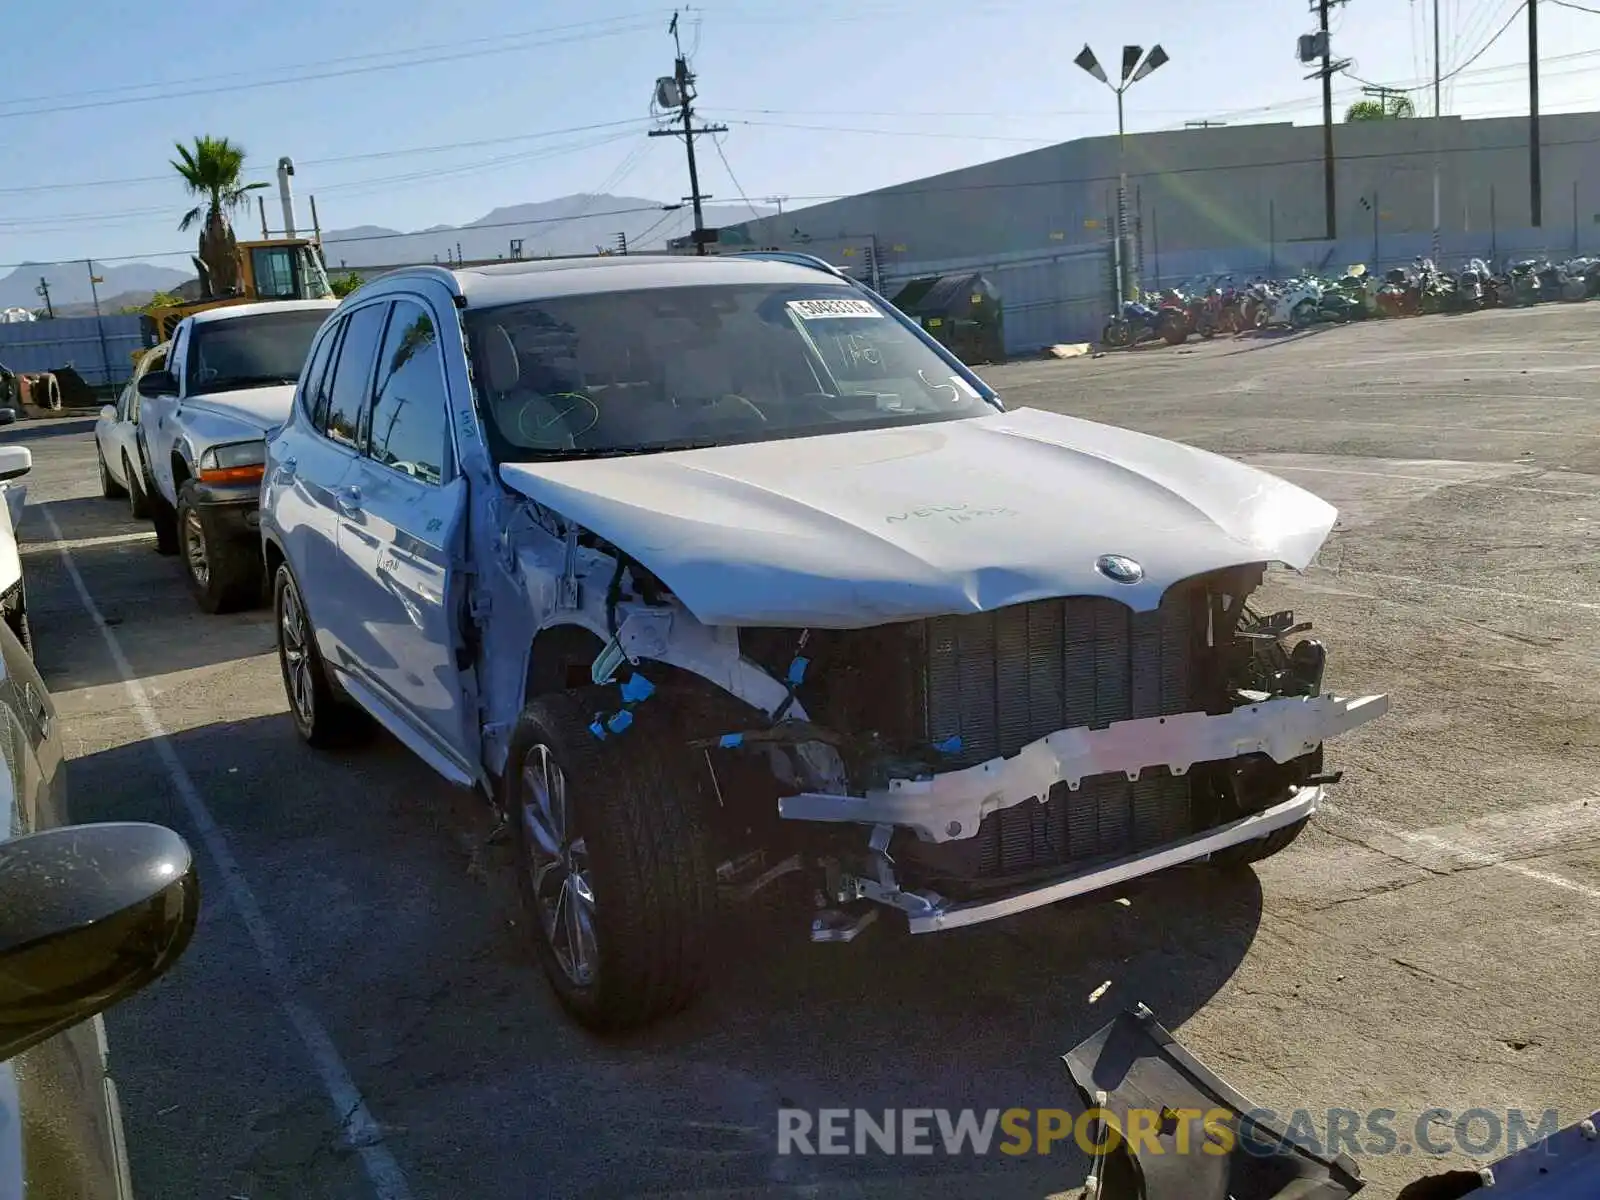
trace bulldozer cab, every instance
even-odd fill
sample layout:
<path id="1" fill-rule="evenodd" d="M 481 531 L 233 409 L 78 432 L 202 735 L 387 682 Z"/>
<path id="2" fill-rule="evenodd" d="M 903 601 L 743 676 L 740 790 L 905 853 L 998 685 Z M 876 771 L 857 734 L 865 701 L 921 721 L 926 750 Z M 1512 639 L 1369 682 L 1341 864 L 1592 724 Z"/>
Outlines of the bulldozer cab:
<path id="1" fill-rule="evenodd" d="M 228 295 L 208 297 L 153 309 L 141 315 L 142 346 L 131 355 L 136 362 L 146 351 L 171 338 L 177 324 L 190 315 L 214 308 L 262 301 L 333 298 L 333 293 L 323 266 L 320 248 L 311 238 L 281 238 L 237 243 L 240 285 L 238 291 Z"/>
<path id="2" fill-rule="evenodd" d="M 242 291 L 253 300 L 325 299 L 333 296 L 317 247 L 308 239 L 281 239 L 272 241 L 239 242 L 238 247 L 241 264 Z"/>

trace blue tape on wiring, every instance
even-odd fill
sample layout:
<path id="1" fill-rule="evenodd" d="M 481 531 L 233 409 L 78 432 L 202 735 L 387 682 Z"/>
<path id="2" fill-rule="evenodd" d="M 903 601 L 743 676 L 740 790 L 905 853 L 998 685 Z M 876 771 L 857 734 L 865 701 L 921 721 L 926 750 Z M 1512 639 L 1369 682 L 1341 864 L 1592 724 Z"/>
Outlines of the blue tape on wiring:
<path id="1" fill-rule="evenodd" d="M 791 686 L 796 687 L 802 683 L 809 663 L 808 659 L 804 657 L 796 657 L 791 663 L 788 670 L 787 681 Z"/>
<path id="2" fill-rule="evenodd" d="M 962 740 L 958 734 L 934 744 L 934 749 L 941 753 L 950 754 L 959 753 L 962 747 Z"/>
<path id="3" fill-rule="evenodd" d="M 590 731 L 598 740 L 604 740 L 606 736 L 606 732 L 601 722 L 597 720 L 588 727 Z"/>
<path id="4" fill-rule="evenodd" d="M 723 735 L 719 741 L 720 748 L 734 748 L 740 746 L 744 739 L 743 734 L 737 733 Z"/>
<path id="5" fill-rule="evenodd" d="M 633 714 L 625 709 L 612 716 L 607 723 L 607 727 L 612 734 L 620 734 L 630 727 L 634 720 Z"/>
<path id="6" fill-rule="evenodd" d="M 639 703 L 650 697 L 655 691 L 654 685 L 643 675 L 635 673 L 627 680 L 621 684 L 619 689 L 624 702 L 631 704 Z"/>

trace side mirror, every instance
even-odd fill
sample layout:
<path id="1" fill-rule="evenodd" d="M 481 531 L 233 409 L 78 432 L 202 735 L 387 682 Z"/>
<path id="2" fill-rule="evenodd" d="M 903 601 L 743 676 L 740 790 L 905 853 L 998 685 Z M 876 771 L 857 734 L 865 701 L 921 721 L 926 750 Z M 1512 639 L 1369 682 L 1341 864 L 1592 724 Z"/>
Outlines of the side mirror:
<path id="1" fill-rule="evenodd" d="M 17 414 L 15 409 L 8 407 L 0 408 L 0 426 L 10 425 L 16 422 L 17 418 Z"/>
<path id="2" fill-rule="evenodd" d="M 32 462 L 31 450 L 25 446 L 5 445 L 0 447 L 0 481 L 15 479 L 27 474 L 31 470 Z"/>
<path id="3" fill-rule="evenodd" d="M 140 377 L 137 387 L 138 394 L 145 398 L 157 398 L 163 396 L 175 396 L 178 390 L 177 380 L 171 372 L 166 370 L 153 370 Z"/>
<path id="4" fill-rule="evenodd" d="M 69 826 L 0 842 L 0 1061 L 4 1061 L 62 1031 L 103 1012 L 164 974 L 184 952 L 193 934 L 199 911 L 199 885 L 192 853 L 181 836 L 162 826 L 140 823 L 107 823 Z"/>
<path id="5" fill-rule="evenodd" d="M 99 414 L 100 418 L 108 422 L 115 422 L 117 418 L 117 405 L 107 404 L 101 407 Z"/>

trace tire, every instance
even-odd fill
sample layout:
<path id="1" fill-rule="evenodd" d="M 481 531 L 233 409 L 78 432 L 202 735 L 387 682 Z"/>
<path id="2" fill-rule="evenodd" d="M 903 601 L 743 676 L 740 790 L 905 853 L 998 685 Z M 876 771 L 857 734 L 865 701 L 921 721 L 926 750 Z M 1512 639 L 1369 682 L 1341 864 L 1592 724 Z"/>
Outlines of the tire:
<path id="1" fill-rule="evenodd" d="M 690 1006 L 704 988 L 717 905 L 710 836 L 704 818 L 710 799 L 688 753 L 675 743 L 666 726 L 652 727 L 647 716 L 621 736 L 628 743 L 614 751 L 589 731 L 595 713 L 616 706 L 614 689 L 587 688 L 537 697 L 523 710 L 512 739 L 501 799 L 514 836 L 519 887 L 532 946 L 561 1005 L 581 1025 L 602 1033 L 637 1028 Z M 582 946 L 582 959 L 570 950 Z"/>
<path id="2" fill-rule="evenodd" d="M 1263 837 L 1227 848 L 1214 854 L 1211 860 L 1213 866 L 1224 869 L 1242 868 L 1269 858 L 1281 852 L 1297 839 L 1309 823 L 1310 818 L 1306 817 L 1290 825 L 1282 827 Z"/>
<path id="3" fill-rule="evenodd" d="M 127 494 L 126 489 L 111 476 L 103 456 L 103 449 L 99 446 L 97 438 L 97 466 L 99 474 L 103 498 L 112 499 L 121 498 Z"/>
<path id="4" fill-rule="evenodd" d="M 142 485 L 141 473 L 135 470 L 124 453 L 122 461 L 125 477 L 128 481 L 127 492 L 131 517 L 136 520 L 144 520 L 149 518 L 151 514 L 150 501 Z"/>
<path id="5" fill-rule="evenodd" d="M 34 653 L 34 647 L 31 635 L 31 627 L 27 613 L 25 584 L 19 588 L 14 603 L 5 609 L 4 620 L 14 633 L 25 652 L 32 658 Z"/>
<path id="6" fill-rule="evenodd" d="M 1188 330 L 1183 320 L 1179 317 L 1174 316 L 1169 318 L 1164 318 L 1160 321 L 1159 328 L 1160 336 L 1170 345 L 1176 346 L 1185 343 L 1188 337 Z"/>
<path id="7" fill-rule="evenodd" d="M 181 543 L 181 558 L 191 592 L 200 608 L 211 615 L 232 612 L 254 605 L 260 598 L 263 570 L 257 547 L 241 539 L 217 536 L 203 508 L 196 504 L 194 481 L 186 481 L 179 491 L 176 524 Z"/>
<path id="8" fill-rule="evenodd" d="M 1113 319 L 1107 322 L 1102 334 L 1101 342 L 1103 346 L 1114 348 L 1123 348 L 1130 344 L 1133 339 L 1132 329 L 1128 322 Z"/>
<path id="9" fill-rule="evenodd" d="M 375 727 L 369 715 L 338 692 L 317 648 L 314 631 L 289 565 L 280 564 L 273 580 L 273 612 L 279 663 L 291 717 L 301 739 L 314 748 L 326 750 L 353 746 L 370 739 Z"/>

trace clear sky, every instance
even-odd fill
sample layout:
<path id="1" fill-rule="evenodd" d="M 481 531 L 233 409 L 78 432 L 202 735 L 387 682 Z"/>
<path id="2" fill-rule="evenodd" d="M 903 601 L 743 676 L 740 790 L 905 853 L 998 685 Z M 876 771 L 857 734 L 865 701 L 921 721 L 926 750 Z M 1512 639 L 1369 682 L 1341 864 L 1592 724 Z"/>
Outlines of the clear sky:
<path id="1" fill-rule="evenodd" d="M 167 164 L 174 141 L 207 132 L 245 145 L 254 178 L 270 180 L 279 154 L 297 160 L 297 195 L 315 194 L 324 229 L 376 224 L 406 230 L 470 221 L 496 207 L 598 190 L 671 201 L 688 192 L 681 142 L 645 138 L 653 79 L 671 71 L 670 6 L 512 0 L 272 0 L 264 4 L 171 0 L 156 6 L 82 1 L 8 5 L 6 69 L 0 80 L 0 261 L 140 258 L 186 268 L 194 238 L 175 229 L 187 203 Z M 1086 40 L 1113 73 L 1123 42 L 1162 43 L 1172 60 L 1126 94 L 1129 131 L 1181 127 L 1185 120 L 1320 121 L 1320 87 L 1293 58 L 1296 37 L 1316 27 L 1305 0 L 1146 0 L 1132 4 L 1021 0 L 717 0 L 686 10 L 681 29 L 699 79 L 701 115 L 729 125 L 717 151 L 702 142 L 702 184 L 720 203 L 784 195 L 786 209 L 1115 128 L 1113 96 L 1071 62 Z M 1501 117 L 1527 112 L 1524 0 L 1438 0 L 1441 30 L 1446 114 Z M 1432 77 L 1432 0 L 1351 0 L 1333 10 L 1334 52 L 1370 83 L 1414 86 Z M 1600 109 L 1600 0 L 1539 0 L 1543 110 Z M 1338 81 L 1339 108 L 1361 95 L 1355 80 Z M 1420 114 L 1431 112 L 1431 88 L 1414 93 Z"/>

